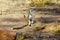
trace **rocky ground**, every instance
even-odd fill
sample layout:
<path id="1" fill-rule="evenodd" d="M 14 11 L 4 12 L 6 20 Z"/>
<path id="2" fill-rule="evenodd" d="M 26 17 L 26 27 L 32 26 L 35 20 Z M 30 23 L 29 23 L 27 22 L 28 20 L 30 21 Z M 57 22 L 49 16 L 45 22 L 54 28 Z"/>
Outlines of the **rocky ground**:
<path id="1" fill-rule="evenodd" d="M 25 20 L 23 15 L 26 15 L 26 18 L 29 12 L 28 13 L 29 9 L 28 6 L 26 6 L 23 2 L 23 5 L 20 5 L 19 1 L 18 3 L 15 1 L 13 3 L 12 1 L 9 1 L 4 4 L 5 1 L 2 1 L 3 3 L 0 4 L 1 6 L 0 7 L 3 7 L 0 9 L 0 28 L 6 29 L 11 31 L 16 31 L 16 32 L 22 33 L 24 38 L 23 38 L 24 40 L 60 40 L 59 36 L 60 36 L 60 13 L 59 11 L 60 9 L 59 6 L 53 5 L 53 6 L 48 6 L 43 8 L 35 9 L 35 10 L 33 10 L 33 13 L 34 13 L 34 21 L 36 21 L 31 28 L 30 26 L 27 25 L 26 27 L 23 27 L 25 25 L 27 24 L 27 21 Z M 16 28 L 16 27 L 23 27 L 22 29 L 14 29 L 14 30 L 12 28 Z M 6 8 L 5 9 L 3 5 L 5 5 Z M 9 2 L 12 2 L 13 4 L 9 3 Z M 47 7 L 49 8 L 47 9 Z M 51 11 L 51 10 L 53 10 Z M 7 4 L 8 3 L 8 4 Z M 9 4 L 10 4 L 10 5 Z M 23 5 L 24 5 L 24 6 Z"/>

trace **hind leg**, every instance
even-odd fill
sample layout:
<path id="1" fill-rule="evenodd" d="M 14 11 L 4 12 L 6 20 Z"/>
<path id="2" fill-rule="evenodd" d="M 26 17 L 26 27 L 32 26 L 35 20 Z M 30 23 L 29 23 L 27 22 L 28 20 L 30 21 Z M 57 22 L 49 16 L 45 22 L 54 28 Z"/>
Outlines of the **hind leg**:
<path id="1" fill-rule="evenodd" d="M 29 26 L 31 26 L 31 21 L 29 19 Z"/>
<path id="2" fill-rule="evenodd" d="M 29 21 L 29 26 L 33 26 L 31 25 L 35 23 L 34 22 L 31 18 Z"/>

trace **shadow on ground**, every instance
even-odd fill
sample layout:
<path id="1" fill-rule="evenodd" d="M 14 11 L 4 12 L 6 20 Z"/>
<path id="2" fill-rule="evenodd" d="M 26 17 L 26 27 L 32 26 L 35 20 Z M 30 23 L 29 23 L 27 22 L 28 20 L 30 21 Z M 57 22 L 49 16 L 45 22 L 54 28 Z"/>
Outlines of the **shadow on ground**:
<path id="1" fill-rule="evenodd" d="M 60 17 L 42 17 L 40 18 L 36 18 L 39 22 L 46 23 L 58 22 L 60 22 L 60 18 L 59 20 Z"/>

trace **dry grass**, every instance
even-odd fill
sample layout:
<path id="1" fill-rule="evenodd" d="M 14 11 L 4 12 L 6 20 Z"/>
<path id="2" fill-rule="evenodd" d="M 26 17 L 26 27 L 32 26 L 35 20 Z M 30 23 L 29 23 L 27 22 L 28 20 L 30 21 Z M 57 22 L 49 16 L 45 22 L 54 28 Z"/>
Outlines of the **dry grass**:
<path id="1" fill-rule="evenodd" d="M 51 23 L 46 25 L 46 27 L 42 30 L 43 32 L 54 33 L 60 33 L 60 23 L 56 22 L 55 23 Z"/>

